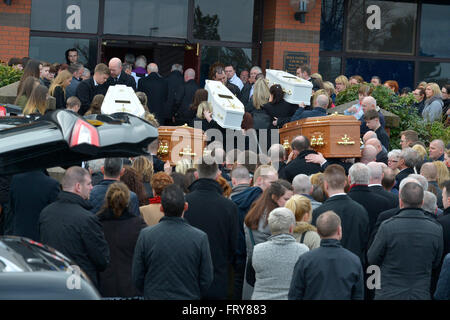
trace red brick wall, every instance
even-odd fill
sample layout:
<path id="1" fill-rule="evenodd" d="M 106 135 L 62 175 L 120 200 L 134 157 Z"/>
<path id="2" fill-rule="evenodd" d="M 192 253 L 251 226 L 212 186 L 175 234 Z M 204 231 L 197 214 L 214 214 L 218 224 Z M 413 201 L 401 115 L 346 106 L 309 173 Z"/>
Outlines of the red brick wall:
<path id="1" fill-rule="evenodd" d="M 317 0 L 313 10 L 305 15 L 305 23 L 301 23 L 294 19 L 294 10 L 290 5 L 288 0 L 266 0 L 264 4 L 264 30 L 279 29 L 298 30 L 311 31 L 316 33 L 320 32 L 321 0 Z M 277 69 L 283 69 L 283 57 L 284 51 L 292 51 L 305 52 L 309 53 L 311 69 L 313 73 L 318 71 L 319 47 L 319 41 L 309 42 L 270 41 L 263 41 L 262 48 L 262 67 L 266 69 L 266 61 L 270 60 L 270 68 Z"/>
<path id="2" fill-rule="evenodd" d="M 30 27 L 7 26 L 5 22 L 0 20 L 0 61 L 7 62 L 12 57 L 17 57 L 21 58 L 29 55 L 29 39 Z M 0 1 L 0 14 L 24 14 L 29 16 L 31 12 L 31 0 L 13 0 L 12 5 L 8 6 L 2 1 Z"/>

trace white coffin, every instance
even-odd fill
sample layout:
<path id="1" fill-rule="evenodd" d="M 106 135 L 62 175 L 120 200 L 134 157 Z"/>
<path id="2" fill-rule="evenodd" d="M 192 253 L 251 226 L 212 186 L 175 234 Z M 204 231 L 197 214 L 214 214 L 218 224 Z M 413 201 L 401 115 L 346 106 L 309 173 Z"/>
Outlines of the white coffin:
<path id="1" fill-rule="evenodd" d="M 102 114 L 110 114 L 118 112 L 126 112 L 134 115 L 140 117 L 144 117 L 145 110 L 141 104 L 139 99 L 132 88 L 125 85 L 115 85 L 109 87 L 102 104 L 101 110 Z"/>
<path id="2" fill-rule="evenodd" d="M 244 112 L 244 107 L 241 101 L 237 97 L 233 95 L 229 89 L 224 86 L 221 81 L 206 80 L 205 88 L 208 92 L 208 101 L 212 103 L 213 109 L 212 118 L 222 127 L 231 129 L 240 130 Z"/>
<path id="3" fill-rule="evenodd" d="M 284 71 L 278 70 L 266 69 L 266 78 L 268 81 L 269 87 L 275 84 L 279 84 L 285 92 L 284 100 L 290 103 L 295 104 L 299 104 L 303 102 L 305 105 L 309 105 L 313 87 L 312 83 L 308 81 L 288 73 Z"/>

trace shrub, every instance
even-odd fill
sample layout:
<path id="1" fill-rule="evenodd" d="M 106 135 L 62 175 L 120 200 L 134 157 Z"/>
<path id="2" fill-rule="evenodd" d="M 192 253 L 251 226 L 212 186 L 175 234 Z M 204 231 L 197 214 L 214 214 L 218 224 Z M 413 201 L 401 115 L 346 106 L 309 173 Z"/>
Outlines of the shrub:
<path id="1" fill-rule="evenodd" d="M 416 101 L 412 93 L 404 97 L 400 97 L 392 93 L 392 91 L 383 86 L 378 86 L 373 89 L 372 95 L 376 100 L 379 107 L 396 115 L 400 118 L 400 123 L 398 128 L 390 128 L 390 145 L 391 149 L 400 148 L 400 133 L 405 130 L 413 130 L 418 132 L 420 141 L 427 143 L 435 139 L 442 139 L 446 145 L 450 140 L 450 127 L 446 128 L 442 122 L 436 121 L 432 123 L 426 123 L 421 116 L 418 115 L 413 105 Z M 336 99 L 336 105 L 340 105 L 358 99 L 358 93 L 359 85 L 354 85 L 349 88 L 339 93 Z M 374 85 L 368 84 L 372 87 Z"/>
<path id="2" fill-rule="evenodd" d="M 23 72 L 20 70 L 18 70 L 3 64 L 0 64 L 0 87 L 2 87 L 18 81 L 21 79 Z"/>

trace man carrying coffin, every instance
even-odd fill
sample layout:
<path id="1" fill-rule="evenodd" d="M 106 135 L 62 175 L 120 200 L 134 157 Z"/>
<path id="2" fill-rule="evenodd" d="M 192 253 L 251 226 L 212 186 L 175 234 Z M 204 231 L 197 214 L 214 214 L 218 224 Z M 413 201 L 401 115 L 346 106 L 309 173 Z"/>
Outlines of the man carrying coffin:
<path id="1" fill-rule="evenodd" d="M 327 114 L 327 107 L 329 103 L 329 99 L 328 96 L 322 94 L 317 97 L 313 110 L 305 110 L 305 106 L 304 104 L 300 104 L 298 109 L 295 113 L 291 118 L 290 121 L 294 121 L 307 118 L 310 117 L 315 117 L 326 116 Z"/>

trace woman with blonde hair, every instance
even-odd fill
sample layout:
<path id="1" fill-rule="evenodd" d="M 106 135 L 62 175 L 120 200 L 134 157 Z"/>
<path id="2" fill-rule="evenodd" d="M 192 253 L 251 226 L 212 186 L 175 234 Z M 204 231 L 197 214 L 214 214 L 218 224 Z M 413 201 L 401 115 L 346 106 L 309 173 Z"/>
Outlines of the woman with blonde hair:
<path id="1" fill-rule="evenodd" d="M 44 85 L 37 85 L 33 90 L 23 110 L 23 114 L 26 115 L 37 114 L 44 115 L 48 108 L 48 104 L 47 100 L 48 90 Z"/>
<path id="2" fill-rule="evenodd" d="M 444 182 L 450 179 L 450 176 L 449 171 L 447 167 L 444 163 L 443 161 L 433 161 L 437 169 L 437 182 L 440 189 L 441 189 L 442 191 Z"/>
<path id="3" fill-rule="evenodd" d="M 56 109 L 66 109 L 66 89 L 70 84 L 72 80 L 72 74 L 68 70 L 64 70 L 59 72 L 55 79 L 53 81 L 49 88 L 49 94 L 55 98 L 56 102 Z"/>
<path id="4" fill-rule="evenodd" d="M 310 224 L 312 219 L 312 209 L 310 200 L 307 197 L 299 195 L 294 195 L 286 202 L 285 207 L 291 210 L 295 214 L 296 225 L 294 229 L 294 236 L 298 242 L 305 244 L 311 250 L 320 247 L 320 237 L 317 232 L 316 228 Z"/>
<path id="5" fill-rule="evenodd" d="M 323 82 L 324 89 L 327 93 L 328 95 L 332 100 L 331 108 L 334 108 L 335 106 L 334 104 L 336 96 L 336 92 L 333 83 L 329 81 L 324 81 L 326 82 Z"/>
<path id="6" fill-rule="evenodd" d="M 140 294 L 133 284 L 131 272 L 134 250 L 140 231 L 147 226 L 142 218 L 134 215 L 128 211 L 128 205 L 130 198 L 130 192 L 127 186 L 121 182 L 115 182 L 109 186 L 105 196 L 105 202 L 97 215 L 102 225 L 105 238 L 108 243 L 110 251 L 110 262 L 106 270 L 99 274 L 99 291 L 103 297 L 126 298 L 138 297 Z"/>
<path id="7" fill-rule="evenodd" d="M 269 102 L 270 96 L 270 90 L 267 83 L 265 79 L 261 78 L 255 82 L 253 91 L 253 95 L 251 101 L 253 104 L 253 108 L 257 110 L 260 110 L 263 105 Z M 248 111 L 251 113 L 252 109 Z"/>
<path id="8" fill-rule="evenodd" d="M 348 78 L 344 75 L 339 75 L 335 80 L 335 87 L 336 93 L 337 95 L 349 87 L 349 82 Z"/>
<path id="9" fill-rule="evenodd" d="M 427 122 L 442 121 L 442 111 L 444 104 L 442 99 L 441 92 L 439 85 L 435 83 L 428 83 L 425 88 L 425 97 L 426 99 L 424 104 L 424 108 L 422 112 L 422 118 Z"/>
<path id="10" fill-rule="evenodd" d="M 85 115 L 100 114 L 101 114 L 101 107 L 104 99 L 104 95 L 100 94 L 98 94 L 94 96 L 89 109 L 85 114 Z"/>
<path id="11" fill-rule="evenodd" d="M 416 151 L 419 155 L 421 159 L 422 163 L 428 159 L 428 154 L 426 150 L 423 146 L 419 144 L 416 144 L 412 146 L 412 149 Z"/>

